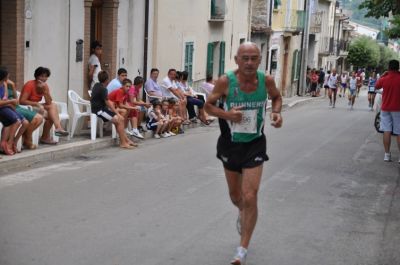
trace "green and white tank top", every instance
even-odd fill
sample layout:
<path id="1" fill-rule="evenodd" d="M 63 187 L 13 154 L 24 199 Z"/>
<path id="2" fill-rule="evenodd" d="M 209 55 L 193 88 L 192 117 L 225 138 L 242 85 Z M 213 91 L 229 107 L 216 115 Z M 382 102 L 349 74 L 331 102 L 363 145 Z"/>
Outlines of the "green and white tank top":
<path id="1" fill-rule="evenodd" d="M 243 117 L 241 123 L 236 123 L 229 121 L 227 121 L 230 131 L 231 139 L 232 142 L 249 142 L 259 137 L 263 134 L 263 130 L 266 111 L 268 92 L 267 94 L 265 83 L 265 74 L 260 71 L 257 71 L 258 85 L 255 91 L 248 93 L 242 91 L 240 87 L 234 71 L 230 71 L 226 73 L 229 80 L 229 91 L 224 103 L 224 108 L 227 112 L 233 107 L 242 106 Z"/>

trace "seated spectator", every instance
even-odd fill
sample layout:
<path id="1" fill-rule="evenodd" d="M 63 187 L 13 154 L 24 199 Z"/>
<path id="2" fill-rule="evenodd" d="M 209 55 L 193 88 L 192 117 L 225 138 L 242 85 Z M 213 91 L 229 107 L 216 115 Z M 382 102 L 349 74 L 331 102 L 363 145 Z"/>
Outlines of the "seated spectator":
<path id="1" fill-rule="evenodd" d="M 128 100 L 128 91 L 131 87 L 133 82 L 129 79 L 125 79 L 122 84 L 122 87 L 108 94 L 108 99 L 113 103 L 115 108 L 119 114 L 123 116 L 125 121 L 125 130 L 126 134 L 133 135 L 133 133 L 128 129 L 129 115 L 132 116 L 130 112 L 134 110 L 137 111 L 139 107 L 129 105 Z M 137 118 L 134 117 L 132 118 L 136 120 L 136 125 L 137 123 Z"/>
<path id="2" fill-rule="evenodd" d="M 182 77 L 180 82 L 181 86 L 180 86 L 187 100 L 187 108 L 189 115 L 189 119 L 192 123 L 196 121 L 196 113 L 193 106 L 197 106 L 199 110 L 199 118 L 204 125 L 209 125 L 210 123 L 207 119 L 206 112 L 205 114 L 204 107 L 204 99 L 202 100 L 198 99 L 193 90 L 189 85 L 188 82 L 188 72 L 185 71 L 181 72 Z"/>
<path id="3" fill-rule="evenodd" d="M 161 86 L 164 90 L 165 94 L 163 96 L 167 98 L 174 98 L 178 99 L 178 101 L 180 112 L 180 116 L 184 118 L 186 121 L 187 117 L 186 104 L 187 104 L 186 97 L 183 93 L 178 87 L 176 81 L 175 82 L 177 73 L 175 69 L 169 69 L 168 74 L 163 80 L 161 84 Z"/>
<path id="4" fill-rule="evenodd" d="M 1 136 L 1 142 L 0 144 L 1 148 L 6 155 L 13 155 L 17 153 L 17 149 L 16 145 L 22 135 L 26 129 L 28 125 L 28 123 L 23 116 L 16 112 L 15 108 L 18 103 L 18 99 L 8 99 L 7 87 L 8 71 L 4 68 L 0 68 L 0 121 L 3 125 Z"/>
<path id="5" fill-rule="evenodd" d="M 159 74 L 159 70 L 155 68 L 152 68 L 150 72 L 150 77 L 146 82 L 144 88 L 144 89 L 147 94 L 149 98 L 149 101 L 152 101 L 154 99 L 161 99 L 163 96 L 162 90 L 160 86 L 158 85 L 157 80 Z"/>
<path id="6" fill-rule="evenodd" d="M 37 146 L 33 144 L 32 135 L 33 131 L 34 131 L 42 124 L 43 120 L 43 116 L 42 116 L 34 111 L 27 108 L 24 108 L 17 104 L 15 109 L 17 113 L 21 114 L 27 121 L 29 124 L 26 129 L 23 135 L 23 144 L 24 148 L 32 150 L 32 149 L 36 149 Z M 17 93 L 14 82 L 8 79 L 7 83 L 8 87 L 8 98 L 11 99 L 18 99 Z"/>
<path id="7" fill-rule="evenodd" d="M 57 106 L 53 101 L 52 96 L 51 98 L 50 90 L 46 82 L 50 75 L 50 69 L 43 67 L 38 67 L 35 71 L 34 76 L 35 80 L 28 81 L 23 87 L 21 92 L 20 99 L 20 105 L 28 105 L 32 106 L 34 110 L 40 114 L 45 118 L 45 122 L 43 127 L 43 131 L 42 135 L 40 139 L 40 143 L 45 144 L 49 144 L 53 145 L 58 143 L 51 138 L 50 131 L 53 125 L 55 126 L 55 134 L 58 136 L 68 136 L 69 133 L 63 129 L 59 118 L 59 114 Z M 44 103 L 41 102 L 44 97 Z"/>
<path id="8" fill-rule="evenodd" d="M 118 76 L 112 80 L 110 82 L 107 86 L 107 89 L 109 94 L 115 90 L 120 88 L 121 86 L 122 88 L 122 83 L 127 77 L 127 70 L 123 68 L 119 68 L 117 74 Z"/>
<path id="9" fill-rule="evenodd" d="M 172 98 L 168 100 L 169 104 L 169 115 L 171 118 L 171 128 L 173 129 L 169 130 L 175 134 L 179 134 L 183 133 L 183 130 L 181 125 L 183 124 L 184 120 L 180 115 L 179 117 L 179 106 L 174 98 Z"/>
<path id="10" fill-rule="evenodd" d="M 140 133 L 138 129 L 138 126 L 140 126 L 144 116 L 145 111 L 152 105 L 149 103 L 143 102 L 140 98 L 140 91 L 143 85 L 144 81 L 142 77 L 138 76 L 134 78 L 134 80 L 133 84 L 129 90 L 128 91 L 128 104 L 131 106 L 140 108 L 137 110 L 131 110 L 129 115 L 131 123 L 132 129 L 131 133 L 134 136 L 141 139 L 145 139 L 144 138 Z"/>
<path id="11" fill-rule="evenodd" d="M 200 86 L 204 92 L 205 92 L 207 96 L 213 91 L 215 85 L 213 79 L 213 78 L 211 74 L 207 74 L 206 79 L 207 80 L 200 85 Z"/>
<path id="12" fill-rule="evenodd" d="M 170 115 L 169 108 L 170 104 L 168 99 L 164 99 L 163 101 L 162 99 L 161 113 L 167 122 L 168 124 L 167 128 L 165 131 L 162 135 L 163 137 L 167 137 L 174 136 L 177 135 L 171 131 L 171 130 L 175 124 L 173 123 L 173 119 Z"/>
<path id="13" fill-rule="evenodd" d="M 92 90 L 92 95 L 90 100 L 91 106 L 91 111 L 99 117 L 105 122 L 110 121 L 116 126 L 116 129 L 120 139 L 120 148 L 132 149 L 136 144 L 129 139 L 125 133 L 125 120 L 123 116 L 114 108 L 115 104 L 108 99 L 108 92 L 106 86 L 109 79 L 108 73 L 106 71 L 102 71 L 98 74 L 99 82 L 95 84 Z"/>
<path id="14" fill-rule="evenodd" d="M 168 125 L 168 123 L 161 113 L 161 101 L 155 98 L 152 102 L 152 107 L 149 109 L 148 114 L 148 120 L 146 124 L 147 129 L 150 130 L 154 131 L 154 138 L 159 139 L 161 138 L 160 134 L 161 134 L 167 129 Z"/>

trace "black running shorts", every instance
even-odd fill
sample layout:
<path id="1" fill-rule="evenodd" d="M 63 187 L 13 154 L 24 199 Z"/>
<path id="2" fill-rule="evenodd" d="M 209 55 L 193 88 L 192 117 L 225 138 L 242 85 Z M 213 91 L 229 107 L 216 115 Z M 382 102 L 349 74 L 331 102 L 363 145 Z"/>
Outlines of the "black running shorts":
<path id="1" fill-rule="evenodd" d="M 250 142 L 244 143 L 235 143 L 228 139 L 224 138 L 220 136 L 217 143 L 217 157 L 222 161 L 224 168 L 233 171 L 241 173 L 243 168 L 253 168 L 258 166 L 262 164 L 269 159 L 266 153 L 266 139 L 264 133 L 262 136 Z"/>

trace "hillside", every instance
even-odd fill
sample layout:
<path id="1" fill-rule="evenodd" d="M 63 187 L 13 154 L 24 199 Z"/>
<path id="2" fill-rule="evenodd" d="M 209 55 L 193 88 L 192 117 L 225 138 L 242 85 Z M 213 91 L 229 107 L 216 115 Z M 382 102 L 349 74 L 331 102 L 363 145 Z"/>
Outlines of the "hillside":
<path id="1" fill-rule="evenodd" d="M 362 0 L 341 0 L 340 3 L 340 8 L 341 8 L 346 11 L 343 11 L 350 16 L 351 20 L 357 23 L 370 27 L 380 30 L 382 26 L 381 24 L 386 20 L 380 20 L 373 18 L 369 17 L 365 17 L 365 14 L 368 12 L 364 9 L 358 9 L 359 5 L 364 1 Z"/>

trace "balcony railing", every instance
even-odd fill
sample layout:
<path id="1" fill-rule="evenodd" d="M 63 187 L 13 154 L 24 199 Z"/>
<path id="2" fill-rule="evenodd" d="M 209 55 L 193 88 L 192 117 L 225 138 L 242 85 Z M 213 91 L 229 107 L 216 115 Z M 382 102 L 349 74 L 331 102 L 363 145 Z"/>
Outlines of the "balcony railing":
<path id="1" fill-rule="evenodd" d="M 344 56 L 348 55 L 349 45 L 350 47 L 350 41 L 342 40 L 338 41 L 335 41 L 336 45 L 336 55 L 339 56 Z"/>
<path id="2" fill-rule="evenodd" d="M 305 11 L 303 10 L 291 10 L 286 14 L 285 19 L 285 23 L 284 30 L 296 33 L 297 32 L 298 33 L 303 31 L 305 23 Z"/>
<path id="3" fill-rule="evenodd" d="M 320 48 L 319 53 L 323 55 L 331 55 L 329 54 L 334 53 L 334 39 L 329 37 L 322 37 L 320 40 Z"/>
<path id="4" fill-rule="evenodd" d="M 320 33 L 321 31 L 322 21 L 323 13 L 325 12 L 321 11 L 319 11 L 312 14 L 311 15 L 310 32 L 311 34 Z"/>
<path id="5" fill-rule="evenodd" d="M 226 10 L 225 5 L 225 0 L 211 0 L 210 19 L 208 20 L 213 21 L 224 21 L 225 19 Z"/>

